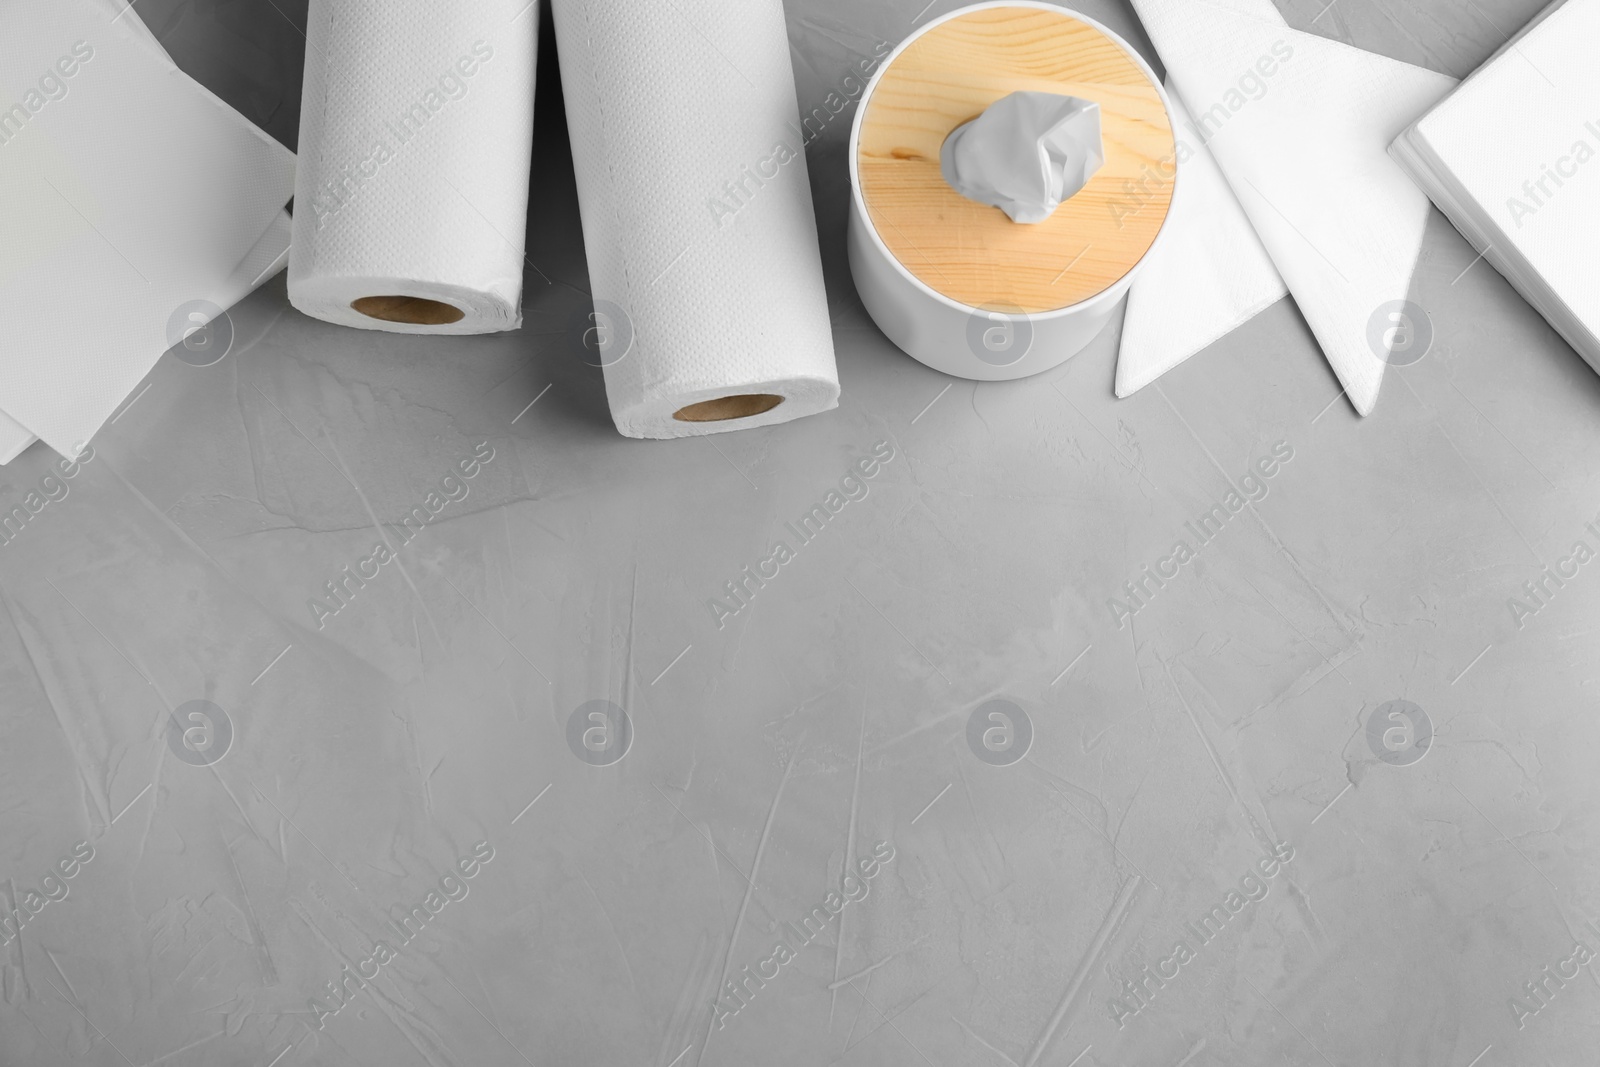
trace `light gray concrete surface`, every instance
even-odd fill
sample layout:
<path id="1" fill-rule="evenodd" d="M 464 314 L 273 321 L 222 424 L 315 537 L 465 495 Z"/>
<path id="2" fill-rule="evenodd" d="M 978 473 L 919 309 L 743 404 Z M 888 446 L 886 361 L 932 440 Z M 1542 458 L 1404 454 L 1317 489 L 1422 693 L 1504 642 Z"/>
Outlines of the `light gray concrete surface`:
<path id="1" fill-rule="evenodd" d="M 1020 1065 L 1575 1065 L 1596 1061 L 1600 995 L 1588 951 L 1600 951 L 1595 617 L 1600 591 L 1600 381 L 1437 214 L 1414 283 L 1437 336 L 1426 359 L 1389 372 L 1375 415 L 1355 417 L 1289 300 L 1125 402 L 1112 399 L 1116 330 L 1044 378 L 982 386 L 940 377 L 890 347 L 860 310 L 844 262 L 846 112 L 810 152 L 844 397 L 838 411 L 771 429 L 668 443 L 625 441 L 609 425 L 599 371 L 576 358 L 571 332 L 588 284 L 550 62 L 543 73 L 525 328 L 507 336 L 441 340 L 362 333 L 313 322 L 288 308 L 281 278 L 235 309 L 229 357 L 202 369 L 167 358 L 0 558 L 0 895 L 32 916 L 0 953 L 0 1065 L 42 1065 Z M 184 66 L 292 144 L 303 5 L 143 0 L 139 9 Z M 1538 0 L 1294 2 L 1293 24 L 1463 75 L 1536 11 Z M 801 101 L 818 104 L 859 58 L 954 4 L 919 0 L 788 0 Z M 436 490 L 441 512 L 320 623 L 308 604 Z M 785 532 L 875 449 L 892 456 L 808 544 Z M 1264 491 L 1203 545 L 1187 528 L 1277 448 Z M 720 627 L 707 603 L 787 539 L 795 555 Z M 1198 550 L 1128 621 L 1107 605 L 1183 539 Z M 56 461 L 40 446 L 0 472 L 0 508 L 22 503 Z M 1011 755 L 1031 724 L 1025 758 L 1000 766 L 982 743 L 992 699 L 1015 706 Z M 575 753 L 619 743 L 618 723 L 585 718 L 596 699 L 625 708 L 632 734 L 621 760 L 596 766 Z M 173 737 L 195 699 L 213 702 L 207 764 Z M 1128 8 L 1105 0 L 1083 9 L 1142 43 Z M 414 904 L 438 911 L 407 942 L 393 925 Z M 1419 755 L 1397 699 L 1432 724 Z"/>

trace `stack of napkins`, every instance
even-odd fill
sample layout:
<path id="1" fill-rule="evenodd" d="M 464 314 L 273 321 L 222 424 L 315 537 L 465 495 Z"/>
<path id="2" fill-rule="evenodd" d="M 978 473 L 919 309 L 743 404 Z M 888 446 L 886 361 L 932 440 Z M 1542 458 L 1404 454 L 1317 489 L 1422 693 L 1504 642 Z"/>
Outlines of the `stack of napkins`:
<path id="1" fill-rule="evenodd" d="M 36 436 L 65 456 L 77 455 L 167 349 L 204 320 L 186 313 L 195 308 L 226 309 L 284 264 L 289 234 L 283 209 L 293 193 L 295 156 L 174 66 L 128 5 L 114 0 L 52 0 L 0 5 L 0 320 L 5 323 L 7 348 L 0 356 L 0 463 L 9 460 Z"/>
<path id="2" fill-rule="evenodd" d="M 1600 0 L 1565 0 L 1552 5 L 1433 110 L 1399 136 L 1390 149 L 1395 158 L 1466 237 L 1595 369 L 1600 370 L 1600 56 Z"/>

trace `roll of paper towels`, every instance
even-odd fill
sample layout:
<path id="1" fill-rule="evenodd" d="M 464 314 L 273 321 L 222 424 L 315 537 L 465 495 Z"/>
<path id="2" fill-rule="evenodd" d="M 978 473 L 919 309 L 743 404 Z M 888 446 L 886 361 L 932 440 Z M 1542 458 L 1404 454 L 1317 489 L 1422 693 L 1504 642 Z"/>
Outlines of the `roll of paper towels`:
<path id="1" fill-rule="evenodd" d="M 310 316 L 348 326 L 405 333 L 477 334 L 520 327 L 539 4 L 518 0 L 312 0 L 309 7 L 292 248 L 287 288 L 292 305 Z"/>
<path id="2" fill-rule="evenodd" d="M 594 306 L 593 327 L 613 419 L 623 435 L 640 438 L 684 437 L 782 422 L 837 407 L 839 388 L 794 81 L 781 0 L 675 0 L 663 4 L 628 0 L 553 0 L 553 14 Z"/>

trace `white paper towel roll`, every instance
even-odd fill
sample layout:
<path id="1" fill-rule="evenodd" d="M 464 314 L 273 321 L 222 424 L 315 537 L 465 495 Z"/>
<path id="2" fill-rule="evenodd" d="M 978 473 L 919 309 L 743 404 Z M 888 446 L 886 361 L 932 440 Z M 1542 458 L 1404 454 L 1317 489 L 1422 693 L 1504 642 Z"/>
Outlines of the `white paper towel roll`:
<path id="1" fill-rule="evenodd" d="M 785 22 L 780 0 L 552 0 L 572 151 L 609 404 L 618 430 L 629 437 L 674 438 L 771 424 L 834 408 L 839 388 Z"/>
<path id="2" fill-rule="evenodd" d="M 519 325 L 532 134 L 538 4 L 517 0 L 311 0 L 308 19 L 293 240 L 288 279 L 290 303 L 312 317 L 348 326 L 405 333 L 472 334 L 516 329 Z"/>

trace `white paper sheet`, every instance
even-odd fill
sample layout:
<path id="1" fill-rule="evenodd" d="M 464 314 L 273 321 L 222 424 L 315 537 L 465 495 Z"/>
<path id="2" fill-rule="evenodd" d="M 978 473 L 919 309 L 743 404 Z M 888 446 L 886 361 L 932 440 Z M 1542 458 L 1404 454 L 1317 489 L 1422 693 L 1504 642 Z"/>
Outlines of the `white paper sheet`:
<path id="1" fill-rule="evenodd" d="M 218 302 L 218 306 L 226 309 L 282 270 L 287 264 L 292 219 L 287 211 L 282 211 L 258 242 L 230 275 L 224 290 L 230 299 Z M 4 411 L 0 409 L 0 466 L 8 464 L 39 439 L 32 432 Z M 143 42 L 163 58 L 169 58 L 164 48 L 139 17 L 136 11 L 121 0 L 96 0 L 107 18 L 121 20 Z"/>
<path id="2" fill-rule="evenodd" d="M 228 293 L 231 277 L 278 220 L 293 188 L 294 156 L 172 65 L 126 17 L 114 18 L 98 0 L 55 0 L 50 4 L 0 7 L 0 69 L 11 73 L 0 102 L 0 197 L 27 210 L 0 213 L 0 312 L 7 322 L 9 353 L 0 383 L 0 409 L 66 456 L 80 450 L 168 347 L 169 318 L 179 307 L 199 299 L 225 308 L 240 295 Z"/>
<path id="3" fill-rule="evenodd" d="M 1277 267 L 1358 412 L 1368 414 L 1376 403 L 1386 361 L 1368 340 L 1370 321 L 1383 305 L 1406 299 L 1427 218 L 1428 202 L 1386 153 L 1392 139 L 1455 85 L 1453 78 L 1290 28 L 1270 0 L 1132 0 L 1182 99 L 1256 232 Z"/>
<path id="4" fill-rule="evenodd" d="M 225 311 L 286 268 L 289 256 L 292 221 L 289 211 L 283 210 L 279 214 L 262 237 L 230 275 L 220 290 L 225 298 L 217 301 L 217 306 Z M 7 464 L 38 440 L 37 436 L 5 412 L 0 409 L 0 466 Z"/>

